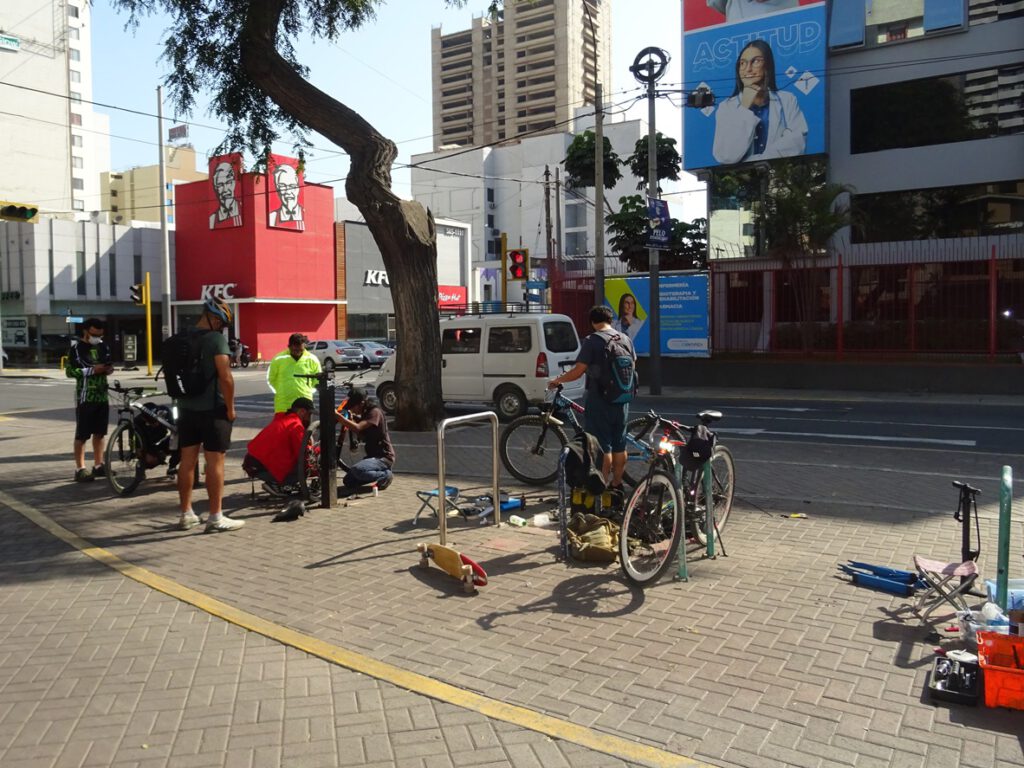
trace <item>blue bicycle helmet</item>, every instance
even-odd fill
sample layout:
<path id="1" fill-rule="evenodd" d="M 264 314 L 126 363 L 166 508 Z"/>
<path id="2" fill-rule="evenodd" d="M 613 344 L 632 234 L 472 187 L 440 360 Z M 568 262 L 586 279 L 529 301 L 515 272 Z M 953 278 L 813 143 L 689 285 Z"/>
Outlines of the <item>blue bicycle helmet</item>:
<path id="1" fill-rule="evenodd" d="M 233 319 L 233 313 L 229 305 L 221 299 L 215 297 L 211 297 L 205 301 L 203 306 L 205 311 L 218 318 L 223 322 L 225 326 L 231 326 Z"/>

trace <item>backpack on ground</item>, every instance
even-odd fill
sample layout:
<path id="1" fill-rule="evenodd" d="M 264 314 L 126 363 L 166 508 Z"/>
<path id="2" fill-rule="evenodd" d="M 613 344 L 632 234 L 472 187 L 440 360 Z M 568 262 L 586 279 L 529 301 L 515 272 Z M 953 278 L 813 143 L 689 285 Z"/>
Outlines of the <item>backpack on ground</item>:
<path id="1" fill-rule="evenodd" d="M 591 514 L 575 514 L 569 522 L 566 531 L 570 556 L 575 560 L 589 562 L 612 563 L 618 559 L 620 526 L 611 520 Z"/>
<path id="2" fill-rule="evenodd" d="M 605 341 L 605 359 L 601 367 L 598 391 L 608 403 L 624 404 L 632 401 L 638 390 L 638 380 L 634 350 L 628 340 L 621 333 L 614 332 L 600 332 Z"/>
<path id="3" fill-rule="evenodd" d="M 209 383 L 210 379 L 203 374 L 200 363 L 201 359 L 200 347 L 202 338 L 205 332 L 197 332 L 192 329 L 183 329 L 165 340 L 162 349 L 162 367 L 168 392 L 173 397 L 192 397 L 203 393 Z"/>

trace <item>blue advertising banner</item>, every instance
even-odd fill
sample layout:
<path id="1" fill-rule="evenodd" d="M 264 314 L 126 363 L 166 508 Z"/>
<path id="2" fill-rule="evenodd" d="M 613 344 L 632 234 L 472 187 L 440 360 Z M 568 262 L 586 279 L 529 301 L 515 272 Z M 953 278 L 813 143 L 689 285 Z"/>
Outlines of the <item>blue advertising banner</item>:
<path id="1" fill-rule="evenodd" d="M 709 357 L 709 280 L 707 274 L 665 274 L 659 279 L 661 355 L 665 356 L 686 357 Z M 630 336 L 637 355 L 650 355 L 651 341 L 647 324 L 650 308 L 650 279 L 647 274 L 634 277 L 608 277 L 605 283 L 606 301 L 615 315 L 612 327 Z"/>
<path id="2" fill-rule="evenodd" d="M 684 109 L 683 157 L 686 170 L 824 153 L 826 132 L 825 68 L 826 54 L 826 4 L 817 2 L 738 21 L 699 28 L 684 33 L 684 79 L 688 92 L 703 87 L 711 90 L 715 97 L 714 107 Z"/>
<path id="3" fill-rule="evenodd" d="M 655 249 L 670 249 L 671 245 L 672 226 L 669 214 L 667 201 L 648 197 L 648 220 L 647 247 Z"/>

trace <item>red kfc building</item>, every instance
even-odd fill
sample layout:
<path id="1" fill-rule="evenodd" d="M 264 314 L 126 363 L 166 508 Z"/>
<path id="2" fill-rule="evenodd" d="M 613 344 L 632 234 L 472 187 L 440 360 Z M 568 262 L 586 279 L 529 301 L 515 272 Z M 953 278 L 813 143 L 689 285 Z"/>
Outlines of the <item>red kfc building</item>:
<path id="1" fill-rule="evenodd" d="M 210 159 L 210 179 L 176 187 L 175 278 L 176 282 L 175 327 L 194 321 L 204 300 L 212 295 L 223 297 L 236 310 L 234 334 L 265 360 L 285 349 L 289 334 L 300 331 L 312 338 L 334 338 L 337 310 L 333 207 L 333 190 L 326 186 L 306 183 L 297 159 L 271 155 L 267 174 L 243 173 L 241 155 L 233 154 Z"/>

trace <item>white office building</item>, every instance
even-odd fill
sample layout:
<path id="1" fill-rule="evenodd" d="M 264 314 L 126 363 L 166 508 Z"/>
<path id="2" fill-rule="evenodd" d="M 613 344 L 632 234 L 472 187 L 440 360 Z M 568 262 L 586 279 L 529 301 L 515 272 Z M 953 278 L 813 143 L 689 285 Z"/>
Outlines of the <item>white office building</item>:
<path id="1" fill-rule="evenodd" d="M 100 209 L 100 172 L 110 169 L 109 118 L 94 111 L 87 102 L 92 99 L 91 13 L 89 0 L 8 0 L 0 3 L 0 100 L 4 106 L 0 116 L 0 199 L 37 206 L 41 212 L 58 214 L 87 213 Z"/>

